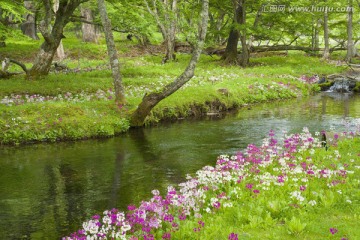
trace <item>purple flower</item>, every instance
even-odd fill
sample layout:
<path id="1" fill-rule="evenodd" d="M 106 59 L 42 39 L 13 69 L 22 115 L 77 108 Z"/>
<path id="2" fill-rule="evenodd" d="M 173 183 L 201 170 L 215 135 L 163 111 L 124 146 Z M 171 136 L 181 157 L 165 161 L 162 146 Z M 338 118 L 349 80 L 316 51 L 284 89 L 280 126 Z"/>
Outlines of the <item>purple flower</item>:
<path id="1" fill-rule="evenodd" d="M 143 235 L 144 239 L 145 240 L 154 240 L 154 236 L 151 234 L 146 234 L 148 235 Z"/>
<path id="2" fill-rule="evenodd" d="M 278 176 L 278 181 L 277 179 L 278 183 L 283 183 L 284 181 L 284 177 L 285 176 L 282 175 Z"/>
<path id="3" fill-rule="evenodd" d="M 173 222 L 174 220 L 174 218 L 172 214 L 166 214 L 164 217 L 164 221 Z"/>
<path id="4" fill-rule="evenodd" d="M 301 185 L 300 187 L 300 191 L 305 191 L 306 190 L 306 186 Z"/>
<path id="5" fill-rule="evenodd" d="M 186 220 L 186 215 L 183 213 L 179 215 L 179 219 L 182 220 Z"/>
<path id="6" fill-rule="evenodd" d="M 171 234 L 167 232 L 168 233 L 164 233 L 162 237 L 162 239 L 171 239 Z"/>
<path id="7" fill-rule="evenodd" d="M 204 227 L 205 222 L 204 224 L 204 222 L 200 220 L 199 222 L 198 220 L 198 224 L 202 227 Z"/>
<path id="8" fill-rule="evenodd" d="M 257 189 L 255 189 L 254 188 L 253 193 L 258 194 L 261 192 Z"/>
<path id="9" fill-rule="evenodd" d="M 333 235 L 339 231 L 335 228 L 331 228 L 329 229 L 332 235 Z"/>
<path id="10" fill-rule="evenodd" d="M 213 207 L 218 208 L 216 209 L 220 208 L 220 204 L 221 205 L 219 201 L 213 203 Z"/>
<path id="11" fill-rule="evenodd" d="M 136 209 L 136 206 L 134 205 L 130 205 L 127 207 L 129 211 L 132 211 Z"/>
<path id="12" fill-rule="evenodd" d="M 229 234 L 228 239 L 229 240 L 238 240 L 238 235 L 234 233 L 230 233 L 232 234 Z"/>
<path id="13" fill-rule="evenodd" d="M 253 185 L 254 184 L 246 184 L 246 188 L 251 189 L 252 189 Z"/>

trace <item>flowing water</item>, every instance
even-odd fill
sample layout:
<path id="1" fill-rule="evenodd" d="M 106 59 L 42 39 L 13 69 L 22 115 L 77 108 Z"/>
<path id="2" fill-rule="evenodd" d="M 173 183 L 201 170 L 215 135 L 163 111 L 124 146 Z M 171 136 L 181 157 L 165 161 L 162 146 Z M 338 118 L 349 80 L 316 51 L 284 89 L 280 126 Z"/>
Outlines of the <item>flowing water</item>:
<path id="1" fill-rule="evenodd" d="M 58 239 L 62 236 L 67 235 L 81 227 L 81 223 L 94 214 L 99 214 L 106 209 L 117 208 L 124 210 L 128 204 L 135 203 L 150 197 L 152 189 L 159 189 L 163 194 L 168 185 L 175 185 L 185 180 L 186 173 L 191 174 L 206 165 L 214 165 L 217 156 L 221 154 L 233 154 L 244 148 L 250 143 L 260 144 L 271 128 L 279 133 L 283 131 L 300 132 L 305 125 L 313 132 L 332 128 L 344 129 L 344 123 L 353 130 L 360 121 L 360 95 L 325 93 L 305 99 L 299 99 L 259 105 L 250 109 L 242 109 L 236 113 L 228 114 L 224 117 L 215 117 L 199 120 L 189 120 L 163 124 L 156 127 L 135 130 L 111 139 L 11 147 L 0 147 L 0 239 Z"/>

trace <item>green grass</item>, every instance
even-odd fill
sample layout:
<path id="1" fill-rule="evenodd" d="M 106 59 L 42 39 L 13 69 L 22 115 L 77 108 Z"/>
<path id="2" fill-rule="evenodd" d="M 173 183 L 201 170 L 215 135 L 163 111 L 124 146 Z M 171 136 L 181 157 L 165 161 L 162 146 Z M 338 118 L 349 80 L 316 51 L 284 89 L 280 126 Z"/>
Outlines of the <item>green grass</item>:
<path id="1" fill-rule="evenodd" d="M 230 233 L 238 233 L 238 239 L 271 239 L 275 240 L 286 239 L 360 239 L 360 230 L 357 225 L 360 220 L 360 198 L 358 168 L 353 168 L 359 164 L 360 138 L 342 141 L 338 147 L 331 147 L 328 152 L 323 149 L 318 149 L 312 154 L 307 153 L 295 154 L 299 157 L 312 159 L 315 165 L 329 165 L 335 161 L 339 167 L 346 163 L 350 166 L 347 170 L 356 171 L 346 177 L 346 182 L 337 185 L 330 188 L 326 186 L 326 180 L 316 178 L 306 183 L 300 182 L 300 184 L 309 185 L 303 193 L 307 200 L 315 199 L 317 203 L 313 206 L 300 204 L 295 207 L 289 201 L 289 192 L 299 187 L 297 182 L 289 183 L 284 186 L 270 186 L 270 190 L 265 191 L 260 188 L 260 195 L 246 194 L 247 190 L 243 185 L 239 191 L 239 198 L 235 197 L 232 193 L 234 186 L 225 186 L 221 189 L 215 190 L 213 195 L 209 194 L 206 199 L 214 197 L 222 191 L 226 193 L 227 198 L 233 205 L 229 207 L 222 206 L 214 212 L 199 211 L 203 217 L 188 219 L 180 223 L 180 229 L 172 234 L 172 239 L 227 239 Z M 259 180 L 252 179 L 257 175 L 247 175 L 247 182 L 255 183 Z M 329 228 L 335 228 L 339 231 L 332 235 Z M 339 160 L 335 160 L 336 151 L 342 156 Z M 267 171 L 272 172 L 271 167 L 265 169 L 261 168 L 261 172 Z M 198 224 L 199 220 L 205 223 L 203 227 Z M 289 181 L 292 182 L 293 176 L 289 175 Z M 200 227 L 200 231 L 193 230 Z"/>
<path id="2" fill-rule="evenodd" d="M 318 90 L 317 86 L 304 84 L 297 79 L 302 75 L 327 74 L 342 72 L 347 69 L 323 61 L 319 58 L 307 56 L 301 52 L 289 52 L 288 54 L 258 55 L 251 59 L 251 66 L 245 69 L 234 66 L 224 66 L 217 56 L 202 56 L 195 72 L 195 77 L 178 91 L 160 103 L 146 120 L 146 125 L 166 119 L 182 118 L 211 112 L 224 111 L 250 104 L 307 95 Z M 104 121 L 104 125 L 111 124 L 116 120 L 127 119 L 141 100 L 145 93 L 159 90 L 166 84 L 174 80 L 186 67 L 191 56 L 187 54 L 177 54 L 177 61 L 162 65 L 161 61 L 162 55 L 144 55 L 136 57 L 126 57 L 125 52 L 138 51 L 133 41 L 116 40 L 120 55 L 121 71 L 127 97 L 126 111 L 119 118 L 119 113 L 115 111 L 107 111 L 106 107 L 117 109 L 111 101 L 102 100 L 92 101 L 44 103 L 27 103 L 23 106 L 8 106 L 1 104 L 0 126 L 3 131 L 0 135 L 0 142 L 3 144 L 33 141 L 47 141 L 48 137 L 28 137 L 45 130 L 41 128 L 28 128 L 13 125 L 10 129 L 3 126 L 10 124 L 13 118 L 33 118 L 33 114 L 42 119 L 43 124 L 52 126 L 53 119 L 48 119 L 43 111 L 38 111 L 45 104 L 49 115 L 61 112 L 74 112 L 74 108 L 80 108 L 86 112 L 81 115 L 63 116 L 63 121 L 67 122 L 68 126 L 80 129 L 71 122 L 73 118 L 83 119 L 81 123 L 90 122 L 92 117 L 90 113 L 95 110 L 101 114 L 111 114 L 111 121 Z M 37 80 L 29 81 L 25 80 L 23 75 L 18 75 L 10 79 L 0 79 L 0 99 L 7 97 L 20 97 L 37 94 L 45 97 L 63 95 L 68 93 L 82 95 L 95 95 L 99 90 L 106 91 L 113 88 L 111 73 L 108 66 L 105 45 L 102 38 L 98 43 L 83 43 L 70 34 L 65 34 L 64 45 L 68 58 L 63 61 L 71 70 L 77 68 L 77 73 L 51 73 L 47 76 Z M 22 61 L 31 67 L 31 60 L 42 42 L 25 39 L 11 39 L 0 55 L 9 57 Z M 92 133 L 79 132 L 75 138 L 79 138 L 83 134 L 85 138 L 96 136 L 96 131 L 88 130 Z M 72 139 L 65 133 L 51 139 Z M 9 134 L 9 131 L 21 132 L 21 135 Z M 12 67 L 11 70 L 22 71 L 17 67 Z M 128 128 L 125 123 L 122 132 Z M 111 130 L 108 136 L 114 135 Z M 281 83 L 287 87 L 279 87 Z"/>

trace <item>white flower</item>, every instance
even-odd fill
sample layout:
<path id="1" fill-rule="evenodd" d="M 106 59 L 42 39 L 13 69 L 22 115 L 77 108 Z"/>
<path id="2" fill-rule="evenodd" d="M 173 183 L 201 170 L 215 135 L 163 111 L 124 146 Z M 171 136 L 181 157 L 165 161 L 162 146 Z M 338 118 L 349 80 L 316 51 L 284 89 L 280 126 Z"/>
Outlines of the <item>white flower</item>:
<path id="1" fill-rule="evenodd" d="M 233 204 L 230 202 L 231 203 L 225 202 L 223 205 L 223 207 L 233 207 Z"/>
<path id="2" fill-rule="evenodd" d="M 313 206 L 317 204 L 315 200 L 312 200 L 308 202 L 311 206 Z"/>

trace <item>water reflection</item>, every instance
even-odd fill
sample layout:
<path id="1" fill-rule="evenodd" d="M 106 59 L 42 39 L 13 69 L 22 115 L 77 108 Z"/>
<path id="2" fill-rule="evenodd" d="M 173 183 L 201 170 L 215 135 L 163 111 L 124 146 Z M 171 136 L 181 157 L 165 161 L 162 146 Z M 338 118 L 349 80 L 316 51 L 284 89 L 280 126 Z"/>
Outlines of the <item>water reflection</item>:
<path id="1" fill-rule="evenodd" d="M 168 185 L 184 181 L 186 173 L 193 173 L 205 165 L 213 165 L 217 156 L 224 153 L 231 154 L 246 147 L 248 143 L 260 143 L 269 130 L 294 132 L 301 131 L 304 126 L 308 126 L 312 132 L 332 127 L 343 128 L 345 119 L 353 129 L 360 118 L 360 97 L 347 94 L 339 95 L 320 94 L 307 99 L 258 105 L 250 110 L 245 109 L 221 118 L 205 119 L 201 121 L 190 120 L 161 125 L 157 127 L 135 130 L 116 138 L 101 140 L 15 147 L 1 147 L 0 152 L 0 239 L 56 239 L 78 229 L 82 222 L 92 215 L 114 207 L 124 209 L 129 204 L 148 198 L 152 189 L 159 189 L 164 192 Z"/>

